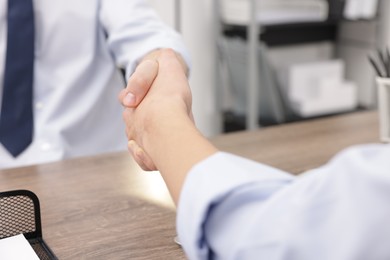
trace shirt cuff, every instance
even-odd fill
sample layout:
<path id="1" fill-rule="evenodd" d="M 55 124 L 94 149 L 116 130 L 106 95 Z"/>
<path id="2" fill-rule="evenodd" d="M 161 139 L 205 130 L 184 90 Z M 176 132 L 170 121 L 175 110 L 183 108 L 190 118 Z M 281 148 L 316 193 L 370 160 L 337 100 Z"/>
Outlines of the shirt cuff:
<path id="1" fill-rule="evenodd" d="M 137 57 L 129 61 L 128 65 L 126 69 L 126 79 L 129 79 L 132 74 L 135 70 L 140 61 L 149 53 L 155 50 L 160 49 L 168 48 L 173 49 L 176 53 L 180 54 L 187 66 L 190 72 L 191 66 L 191 61 L 190 56 L 186 48 L 182 43 L 181 38 L 172 36 L 172 40 L 167 38 L 165 39 L 158 38 L 158 37 L 146 40 L 141 45 L 137 47 Z"/>
<path id="2" fill-rule="evenodd" d="M 293 180 L 294 176 L 278 169 L 230 154 L 222 152 L 218 152 L 194 166 L 188 174 L 181 193 L 178 206 L 177 227 L 180 240 L 184 248 L 190 259 L 207 259 L 209 250 L 204 241 L 203 227 L 209 210 L 215 204 L 234 190 L 240 187 L 258 182 L 288 182 Z"/>

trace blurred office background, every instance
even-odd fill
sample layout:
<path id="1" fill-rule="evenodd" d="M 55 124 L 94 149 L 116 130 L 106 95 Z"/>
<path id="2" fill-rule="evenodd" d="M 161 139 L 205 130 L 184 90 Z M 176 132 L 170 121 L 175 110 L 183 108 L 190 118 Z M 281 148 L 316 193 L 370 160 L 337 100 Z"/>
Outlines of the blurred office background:
<path id="1" fill-rule="evenodd" d="M 262 127 L 365 109 L 376 109 L 375 74 L 368 61 L 368 55 L 390 44 L 390 0 L 201 0 L 195 1 L 181 0 L 148 0 L 165 22 L 181 31 L 192 57 L 192 69 L 190 81 L 194 100 L 193 110 L 198 127 L 207 136 L 213 136 L 222 132 L 248 129 L 248 120 L 255 115 L 256 119 L 256 126 Z M 254 69 L 257 73 L 255 93 L 250 91 L 251 84 L 249 71 Z M 257 33 L 255 49 L 249 42 L 254 40 L 248 36 L 254 25 Z M 248 65 L 248 59 L 255 56 L 256 62 Z"/>

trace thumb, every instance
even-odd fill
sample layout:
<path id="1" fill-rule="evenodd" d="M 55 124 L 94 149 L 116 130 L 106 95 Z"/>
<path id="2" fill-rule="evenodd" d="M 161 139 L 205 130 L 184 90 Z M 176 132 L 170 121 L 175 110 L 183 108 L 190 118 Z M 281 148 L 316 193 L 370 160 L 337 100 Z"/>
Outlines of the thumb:
<path id="1" fill-rule="evenodd" d="M 158 63 L 154 60 L 145 60 L 139 64 L 135 71 L 129 79 L 126 89 L 122 90 L 119 95 L 119 101 L 124 105 L 122 106 L 133 108 L 139 105 L 148 92 L 154 81 L 158 73 Z"/>

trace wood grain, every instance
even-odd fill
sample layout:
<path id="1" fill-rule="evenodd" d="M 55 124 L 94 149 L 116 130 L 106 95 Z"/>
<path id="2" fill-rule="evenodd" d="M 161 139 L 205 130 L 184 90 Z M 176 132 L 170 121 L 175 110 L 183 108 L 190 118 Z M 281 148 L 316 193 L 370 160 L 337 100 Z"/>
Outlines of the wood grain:
<path id="1" fill-rule="evenodd" d="M 173 240 L 176 235 L 175 228 L 175 211 L 167 190 L 159 174 L 155 172 L 151 173 L 142 172 L 135 164 L 127 153 L 118 153 L 87 158 L 83 158 L 54 163 L 0 171 L 0 190 L 27 189 L 37 194 L 40 199 L 44 239 L 59 259 L 185 259 L 184 254 L 179 246 L 175 244 Z"/>
<path id="2" fill-rule="evenodd" d="M 379 136 L 378 117 L 376 111 L 370 111 L 366 112 L 360 112 L 314 120 L 265 128 L 250 132 L 241 132 L 229 134 L 217 137 L 212 140 L 215 145 L 220 149 L 280 168 L 295 174 L 317 167 L 325 163 L 338 152 L 347 147 L 354 145 L 368 143 L 375 143 L 379 142 Z"/>

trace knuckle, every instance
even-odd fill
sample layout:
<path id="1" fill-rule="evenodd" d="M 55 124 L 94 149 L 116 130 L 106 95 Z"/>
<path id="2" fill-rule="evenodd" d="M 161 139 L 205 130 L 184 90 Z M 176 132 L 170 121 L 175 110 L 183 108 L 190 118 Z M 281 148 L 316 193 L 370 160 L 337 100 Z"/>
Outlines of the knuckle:
<path id="1" fill-rule="evenodd" d="M 126 91 L 125 89 L 124 89 L 120 91 L 117 98 L 118 98 L 118 100 L 122 105 L 122 101 L 125 95 Z"/>

